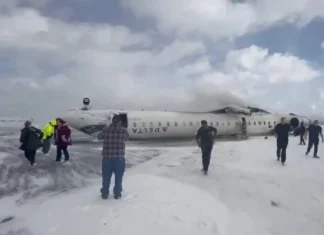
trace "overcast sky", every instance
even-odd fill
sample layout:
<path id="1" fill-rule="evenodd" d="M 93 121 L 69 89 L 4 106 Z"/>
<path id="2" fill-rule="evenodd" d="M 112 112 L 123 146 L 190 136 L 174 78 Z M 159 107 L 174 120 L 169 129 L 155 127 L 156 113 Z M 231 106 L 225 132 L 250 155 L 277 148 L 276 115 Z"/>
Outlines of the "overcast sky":
<path id="1" fill-rule="evenodd" d="M 0 0 L 0 106 L 2 115 L 23 115 L 49 118 L 63 113 L 70 108 L 81 107 L 82 97 L 89 97 L 94 108 L 133 108 L 183 110 L 211 110 L 229 104 L 253 104 L 267 109 L 307 113 L 324 109 L 324 0 L 231 0 L 74 0 Z"/>

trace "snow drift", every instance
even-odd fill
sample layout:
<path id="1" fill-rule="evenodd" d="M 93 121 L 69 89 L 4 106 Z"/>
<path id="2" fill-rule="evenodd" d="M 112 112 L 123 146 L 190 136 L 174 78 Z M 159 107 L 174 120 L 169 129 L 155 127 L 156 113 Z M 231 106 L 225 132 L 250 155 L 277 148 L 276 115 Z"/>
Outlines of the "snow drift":
<path id="1" fill-rule="evenodd" d="M 69 235 L 73 234 L 84 235 L 94 234 L 101 235 L 112 233 L 120 235 L 138 234 L 173 235 L 185 234 L 188 235 L 207 234 L 225 235 L 227 227 L 229 213 L 225 205 L 207 193 L 195 187 L 162 177 L 156 176 L 149 174 L 137 174 L 128 176 L 125 180 L 124 186 L 130 193 L 126 193 L 121 201 L 109 200 L 102 200 L 99 196 L 99 189 L 98 185 L 71 193 L 63 196 L 58 196 L 49 200 L 38 200 L 22 207 L 17 207 L 10 216 L 3 213 L 9 210 L 1 210 L 0 214 L 0 218 L 13 217 L 15 218 L 7 222 L 7 228 L 11 227 L 24 227 L 29 229 L 24 232 L 35 235 L 52 234 Z M 8 202 L 4 202 L 7 207 L 11 207 Z M 36 208 L 34 204 L 39 204 Z"/>

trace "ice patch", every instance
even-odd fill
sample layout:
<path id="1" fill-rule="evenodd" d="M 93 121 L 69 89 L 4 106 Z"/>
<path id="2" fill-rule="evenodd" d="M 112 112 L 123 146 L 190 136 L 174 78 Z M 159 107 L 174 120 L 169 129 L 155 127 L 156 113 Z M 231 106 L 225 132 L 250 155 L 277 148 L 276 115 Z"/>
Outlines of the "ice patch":
<path id="1" fill-rule="evenodd" d="M 8 153 L 4 152 L 0 152 L 0 165 L 4 163 L 4 159 L 8 157 L 10 155 Z"/>

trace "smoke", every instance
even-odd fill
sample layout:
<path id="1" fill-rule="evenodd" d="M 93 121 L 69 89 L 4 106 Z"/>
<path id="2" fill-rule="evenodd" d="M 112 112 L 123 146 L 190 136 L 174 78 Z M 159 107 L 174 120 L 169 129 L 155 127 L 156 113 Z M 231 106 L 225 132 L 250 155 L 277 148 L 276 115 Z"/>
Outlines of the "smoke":
<path id="1" fill-rule="evenodd" d="M 185 108 L 190 111 L 209 111 L 225 107 L 231 105 L 239 106 L 240 107 L 245 106 L 249 106 L 247 105 L 254 106 L 250 103 L 249 103 L 241 97 L 233 93 L 229 90 L 222 89 L 215 87 L 211 88 L 206 86 L 202 87 L 196 87 L 191 90 L 189 100 Z"/>
<path id="2" fill-rule="evenodd" d="M 221 88 L 211 85 L 207 86 L 205 85 L 196 85 L 187 89 L 175 89 L 171 92 L 166 93 L 165 91 L 161 92 L 155 92 L 155 94 L 147 94 L 139 96 L 137 99 L 132 99 L 124 100 L 124 107 L 129 107 L 132 109 L 157 110 L 180 111 L 189 111 L 198 112 L 211 111 L 217 109 L 223 108 L 230 105 L 233 105 L 241 107 L 244 106 L 254 106 L 259 107 L 246 100 L 237 94 L 227 89 Z M 146 102 L 149 100 L 150 102 Z M 134 101 L 135 103 L 131 102 Z"/>

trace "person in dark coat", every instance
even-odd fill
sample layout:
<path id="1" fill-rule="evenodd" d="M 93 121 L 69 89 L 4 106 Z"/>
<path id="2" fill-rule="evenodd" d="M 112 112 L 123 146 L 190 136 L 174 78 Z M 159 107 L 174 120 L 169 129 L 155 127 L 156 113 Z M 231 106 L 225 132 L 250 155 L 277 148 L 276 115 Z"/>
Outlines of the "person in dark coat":
<path id="1" fill-rule="evenodd" d="M 57 120 L 57 128 L 55 136 L 56 138 L 56 145 L 57 149 L 56 162 L 61 162 L 62 152 L 62 150 L 65 157 L 65 162 L 69 161 L 69 157 L 68 146 L 71 145 L 72 145 L 71 136 L 71 130 L 65 121 L 59 118 Z"/>
<path id="2" fill-rule="evenodd" d="M 31 121 L 26 121 L 24 124 L 25 127 L 21 130 L 20 141 L 22 144 L 19 148 L 24 151 L 25 156 L 28 161 L 30 162 L 31 166 L 36 166 L 37 164 L 35 161 L 36 150 L 42 147 L 42 143 L 41 139 L 43 134 L 42 131 L 31 125 Z"/>
<path id="3" fill-rule="evenodd" d="M 305 125 L 304 127 L 304 122 L 301 122 L 300 125 L 299 129 L 300 139 L 300 144 L 298 145 L 306 145 L 304 138 L 304 137 L 306 130 Z"/>
<path id="4" fill-rule="evenodd" d="M 290 124 L 286 123 L 286 119 L 283 117 L 282 116 L 280 123 L 277 124 L 274 129 L 274 132 L 276 136 L 277 140 L 277 152 L 276 150 L 277 156 L 277 161 L 281 160 L 282 165 L 284 165 L 286 160 L 286 150 L 288 145 L 289 139 Z"/>
<path id="5" fill-rule="evenodd" d="M 318 154 L 317 156 L 319 140 L 319 135 L 321 136 L 322 142 L 324 142 L 322 130 L 322 127 L 319 125 L 318 120 L 315 120 L 314 123 L 309 125 L 305 134 L 305 139 L 307 139 L 307 134 L 309 135 L 308 140 L 308 145 L 306 153 L 306 155 L 308 155 L 314 144 L 314 150 L 313 157 L 315 158 L 319 158 Z"/>
<path id="6" fill-rule="evenodd" d="M 203 120 L 201 122 L 201 126 L 196 135 L 196 139 L 197 145 L 201 148 L 202 154 L 202 164 L 203 166 L 202 171 L 206 174 L 207 174 L 210 162 L 212 149 L 213 149 L 214 139 L 217 133 L 217 129 L 211 126 L 208 126 L 207 121 Z"/>

